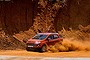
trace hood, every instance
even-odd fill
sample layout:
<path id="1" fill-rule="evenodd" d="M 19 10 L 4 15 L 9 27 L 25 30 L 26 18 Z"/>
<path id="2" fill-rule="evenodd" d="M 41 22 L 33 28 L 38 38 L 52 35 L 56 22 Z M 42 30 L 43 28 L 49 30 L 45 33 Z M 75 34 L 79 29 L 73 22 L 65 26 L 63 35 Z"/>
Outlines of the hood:
<path id="1" fill-rule="evenodd" d="M 41 42 L 41 40 L 34 39 L 30 39 L 26 42 L 29 43 Z"/>

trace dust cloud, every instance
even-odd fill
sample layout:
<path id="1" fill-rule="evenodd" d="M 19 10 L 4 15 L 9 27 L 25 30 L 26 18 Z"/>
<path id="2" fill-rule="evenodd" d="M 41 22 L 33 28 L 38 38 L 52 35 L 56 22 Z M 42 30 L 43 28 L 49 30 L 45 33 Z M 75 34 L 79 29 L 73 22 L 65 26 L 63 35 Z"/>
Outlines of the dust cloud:
<path id="1" fill-rule="evenodd" d="M 63 30 L 58 33 L 62 35 L 63 35 L 63 42 L 62 43 L 58 43 L 53 46 L 50 46 L 49 51 L 54 52 L 63 52 L 76 51 L 90 51 L 90 32 L 89 34 L 90 29 L 89 28 L 90 26 L 89 25 L 86 27 L 80 28 L 82 27 L 78 26 L 80 27 L 79 30 L 75 30 L 71 29 L 68 31 L 63 28 Z"/>
<path id="2" fill-rule="evenodd" d="M 63 44 L 59 43 L 55 44 L 54 46 L 50 46 L 50 47 L 49 51 L 54 52 L 63 52 L 76 51 L 90 51 L 90 41 L 86 40 L 88 41 L 83 41 L 79 40 L 81 41 L 69 39 L 64 39 L 62 43 Z"/>

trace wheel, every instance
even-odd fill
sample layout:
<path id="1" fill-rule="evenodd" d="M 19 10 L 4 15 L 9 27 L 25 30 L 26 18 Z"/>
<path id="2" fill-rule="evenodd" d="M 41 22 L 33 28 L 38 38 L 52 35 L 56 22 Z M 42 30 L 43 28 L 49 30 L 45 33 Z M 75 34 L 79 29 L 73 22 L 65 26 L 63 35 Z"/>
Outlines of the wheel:
<path id="1" fill-rule="evenodd" d="M 29 51 L 30 51 L 30 48 L 26 47 L 26 50 Z"/>
<path id="2" fill-rule="evenodd" d="M 47 51 L 47 47 L 44 45 L 43 47 L 42 45 L 41 52 L 46 52 Z"/>

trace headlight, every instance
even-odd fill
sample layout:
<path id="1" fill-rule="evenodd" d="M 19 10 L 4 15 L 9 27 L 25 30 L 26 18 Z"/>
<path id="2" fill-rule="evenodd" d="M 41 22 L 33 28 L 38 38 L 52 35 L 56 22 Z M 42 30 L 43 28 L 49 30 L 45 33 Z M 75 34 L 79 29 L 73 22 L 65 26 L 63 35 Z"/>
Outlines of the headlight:
<path id="1" fill-rule="evenodd" d="M 35 44 L 40 44 L 41 42 L 36 41 Z"/>

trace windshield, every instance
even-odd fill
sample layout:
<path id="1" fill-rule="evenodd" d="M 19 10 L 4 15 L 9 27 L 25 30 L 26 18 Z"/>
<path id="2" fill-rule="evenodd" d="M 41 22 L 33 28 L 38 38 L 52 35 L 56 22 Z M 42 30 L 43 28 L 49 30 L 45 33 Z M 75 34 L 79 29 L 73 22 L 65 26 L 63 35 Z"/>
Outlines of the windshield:
<path id="1" fill-rule="evenodd" d="M 38 34 L 36 35 L 31 39 L 36 39 L 41 40 L 45 39 L 47 36 L 48 35 Z"/>

